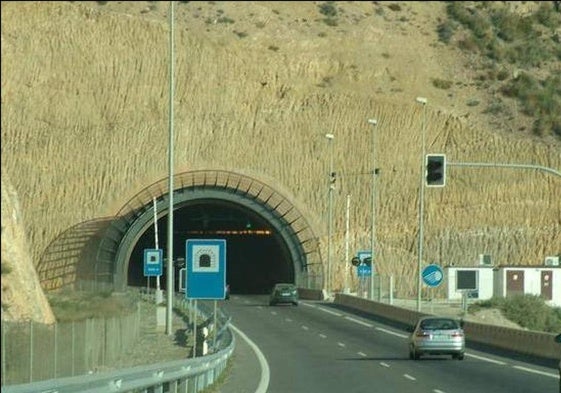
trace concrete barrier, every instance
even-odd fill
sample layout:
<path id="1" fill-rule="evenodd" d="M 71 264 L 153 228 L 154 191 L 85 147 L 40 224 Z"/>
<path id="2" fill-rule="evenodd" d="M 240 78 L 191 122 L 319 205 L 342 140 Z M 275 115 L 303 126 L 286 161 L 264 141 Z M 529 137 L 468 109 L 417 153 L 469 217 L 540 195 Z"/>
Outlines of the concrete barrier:
<path id="1" fill-rule="evenodd" d="M 464 321 L 464 329 L 467 341 L 487 345 L 501 349 L 518 352 L 522 354 L 557 360 L 561 358 L 561 351 L 554 341 L 555 334 L 490 325 Z M 404 324 L 413 325 L 420 316 L 429 314 L 419 312 L 374 301 L 351 295 L 341 294 L 335 294 L 334 303 Z"/>
<path id="2" fill-rule="evenodd" d="M 305 288 L 298 288 L 298 292 L 299 296 L 300 299 L 313 300 L 324 300 L 324 295 L 322 290 L 318 290 Z"/>

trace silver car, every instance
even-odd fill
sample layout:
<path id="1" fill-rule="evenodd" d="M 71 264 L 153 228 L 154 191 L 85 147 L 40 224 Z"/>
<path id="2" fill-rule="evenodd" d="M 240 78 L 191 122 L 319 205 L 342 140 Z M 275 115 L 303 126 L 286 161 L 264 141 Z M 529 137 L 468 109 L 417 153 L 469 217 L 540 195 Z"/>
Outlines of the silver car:
<path id="1" fill-rule="evenodd" d="M 461 322 L 453 318 L 448 317 L 428 316 L 420 318 L 415 325 L 408 330 L 411 332 L 409 339 L 409 358 L 417 360 L 423 355 L 451 355 L 453 359 L 463 360 L 465 351 L 465 337 Z"/>

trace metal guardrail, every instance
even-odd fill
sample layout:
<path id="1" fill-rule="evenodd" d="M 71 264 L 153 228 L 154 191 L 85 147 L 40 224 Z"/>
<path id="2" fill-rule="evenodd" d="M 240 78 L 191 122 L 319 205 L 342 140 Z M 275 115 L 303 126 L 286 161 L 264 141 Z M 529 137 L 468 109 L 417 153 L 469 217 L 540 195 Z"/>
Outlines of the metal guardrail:
<path id="1" fill-rule="evenodd" d="M 116 392 L 120 393 L 137 392 L 181 392 L 190 393 L 198 392 L 214 383 L 226 367 L 228 360 L 232 354 L 235 347 L 235 337 L 231 335 L 232 339 L 228 347 L 212 355 L 163 363 L 89 375 L 37 382 L 28 384 L 7 386 L 2 388 L 2 393 L 99 393 Z"/>

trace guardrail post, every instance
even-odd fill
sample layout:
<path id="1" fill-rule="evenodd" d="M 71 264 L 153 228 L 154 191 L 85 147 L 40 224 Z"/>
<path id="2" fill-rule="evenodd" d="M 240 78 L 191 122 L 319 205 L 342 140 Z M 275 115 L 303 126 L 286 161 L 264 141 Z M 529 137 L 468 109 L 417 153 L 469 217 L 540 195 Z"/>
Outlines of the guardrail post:
<path id="1" fill-rule="evenodd" d="M 30 353 L 29 372 L 29 383 L 33 382 L 33 332 L 33 321 L 31 320 L 29 321 L 30 337 Z"/>

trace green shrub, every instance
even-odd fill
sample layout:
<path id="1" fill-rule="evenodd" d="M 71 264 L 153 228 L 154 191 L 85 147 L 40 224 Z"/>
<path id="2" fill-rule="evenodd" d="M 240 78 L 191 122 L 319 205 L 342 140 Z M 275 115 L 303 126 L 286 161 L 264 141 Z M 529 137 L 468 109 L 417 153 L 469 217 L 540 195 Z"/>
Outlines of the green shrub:
<path id="1" fill-rule="evenodd" d="M 112 292 L 98 292 L 63 291 L 48 293 L 47 297 L 58 322 L 82 320 L 92 318 L 99 318 L 130 314 L 135 308 L 133 307 L 134 299 L 130 296 L 112 296 Z"/>
<path id="2" fill-rule="evenodd" d="M 328 18 L 332 18 L 337 16 L 337 10 L 334 4 L 334 2 L 330 1 L 319 5 L 319 9 L 320 13 L 328 17 Z"/>
<path id="3" fill-rule="evenodd" d="M 337 20 L 333 18 L 324 18 L 323 21 L 326 25 L 331 26 L 337 26 L 338 24 Z"/>
<path id="4" fill-rule="evenodd" d="M 549 332 L 557 332 L 561 331 L 561 308 L 548 306 L 544 299 L 538 295 L 525 294 L 504 298 L 495 297 L 491 299 L 477 302 L 469 306 L 469 312 L 476 312 L 485 308 L 495 308 L 500 310 L 505 317 L 521 326 L 530 330 Z"/>
<path id="5" fill-rule="evenodd" d="M 451 87 L 453 83 L 450 81 L 437 78 L 433 78 L 435 79 L 432 79 L 432 83 L 436 88 L 443 89 L 445 90 L 450 88 Z"/>
<path id="6" fill-rule="evenodd" d="M 440 41 L 445 43 L 449 43 L 453 35 L 455 30 L 453 24 L 449 21 L 445 21 L 447 22 L 440 23 L 437 27 L 437 33 Z"/>
<path id="7" fill-rule="evenodd" d="M 8 274 L 12 271 L 12 268 L 3 263 L 1 263 L 1 275 Z"/>

